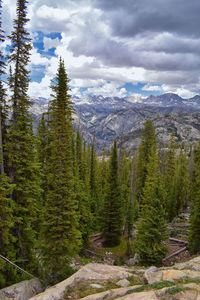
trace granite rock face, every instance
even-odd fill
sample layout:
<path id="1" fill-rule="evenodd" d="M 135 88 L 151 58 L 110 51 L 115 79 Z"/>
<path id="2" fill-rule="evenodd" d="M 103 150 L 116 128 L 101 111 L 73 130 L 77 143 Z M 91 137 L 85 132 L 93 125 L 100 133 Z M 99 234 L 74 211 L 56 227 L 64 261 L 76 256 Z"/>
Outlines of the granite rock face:
<path id="1" fill-rule="evenodd" d="M 151 267 L 146 270 L 141 270 L 134 267 L 129 268 L 125 267 L 112 266 L 103 264 L 91 263 L 83 267 L 69 278 L 48 289 L 42 293 L 35 295 L 41 287 L 39 281 L 35 279 L 23 282 L 0 291 L 0 300 L 6 300 L 10 299 L 21 300 L 61 300 L 67 292 L 67 297 L 71 297 L 67 291 L 69 287 L 74 291 L 80 283 L 85 285 L 86 289 L 89 285 L 92 288 L 100 287 L 104 288 L 106 287 L 105 291 L 98 293 L 96 289 L 93 295 L 90 289 L 91 294 L 81 299 L 84 300 L 112 300 L 116 299 L 127 300 L 189 300 L 200 300 L 200 257 L 197 257 L 187 262 L 177 264 L 172 267 L 162 268 Z M 125 286 L 126 284 L 128 285 L 133 277 L 134 275 L 136 279 L 139 273 L 141 277 L 143 273 L 144 284 L 139 285 Z M 124 286 L 121 288 L 109 288 L 109 283 L 112 283 L 110 287 L 114 284 Z M 80 299 L 76 297 L 72 299 Z"/>
<path id="2" fill-rule="evenodd" d="M 42 289 L 40 282 L 37 278 L 34 278 L 34 279 L 23 281 L 21 282 L 0 290 L 0 300 L 7 300 L 11 299 L 18 300 L 26 300 L 39 293 L 43 290 Z"/>
<path id="3" fill-rule="evenodd" d="M 54 286 L 49 288 L 44 292 L 38 295 L 31 298 L 31 300 L 59 300 L 63 296 L 65 291 L 67 287 L 72 286 L 77 282 L 91 282 L 100 283 L 108 281 L 113 281 L 121 279 L 124 279 L 132 275 L 130 274 L 126 268 L 116 266 L 104 265 L 106 264 L 89 263 L 81 268 L 81 269 L 67 279 L 59 283 Z"/>

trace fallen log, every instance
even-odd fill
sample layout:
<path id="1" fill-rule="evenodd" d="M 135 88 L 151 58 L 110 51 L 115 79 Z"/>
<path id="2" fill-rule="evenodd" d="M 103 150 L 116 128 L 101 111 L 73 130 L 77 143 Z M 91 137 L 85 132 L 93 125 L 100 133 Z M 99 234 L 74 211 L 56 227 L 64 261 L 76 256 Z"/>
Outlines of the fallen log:
<path id="1" fill-rule="evenodd" d="M 94 252 L 90 250 L 86 249 L 82 250 L 92 255 L 93 256 L 97 256 L 102 258 L 103 257 L 104 259 L 105 256 Z"/>
<path id="2" fill-rule="evenodd" d="M 170 237 L 169 240 L 170 241 L 175 243 L 187 245 L 189 243 L 187 241 L 181 240 L 174 238 Z"/>
<path id="3" fill-rule="evenodd" d="M 172 258 L 185 251 L 186 249 L 187 251 L 187 247 L 184 247 L 175 252 L 163 259 L 163 261 L 165 261 Z"/>

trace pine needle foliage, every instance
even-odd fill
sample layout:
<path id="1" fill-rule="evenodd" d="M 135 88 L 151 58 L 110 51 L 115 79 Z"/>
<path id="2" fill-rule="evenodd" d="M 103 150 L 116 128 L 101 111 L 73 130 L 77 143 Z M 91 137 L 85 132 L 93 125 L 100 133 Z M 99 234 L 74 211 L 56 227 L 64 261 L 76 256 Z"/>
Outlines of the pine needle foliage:
<path id="1" fill-rule="evenodd" d="M 92 221 L 92 216 L 90 208 L 90 204 L 89 183 L 89 178 L 85 175 L 88 173 L 86 170 L 87 167 L 85 159 L 85 155 L 84 151 L 82 149 L 82 141 L 81 136 L 79 130 L 77 131 L 76 140 L 76 147 L 75 151 L 74 151 L 76 155 L 74 170 L 75 182 L 75 191 L 76 199 L 78 204 L 79 222 L 79 229 L 81 232 L 82 236 L 83 246 L 86 246 L 88 243 L 89 234 L 91 233 Z"/>
<path id="2" fill-rule="evenodd" d="M 115 140 L 113 145 L 110 157 L 110 161 L 108 173 L 107 188 L 104 203 L 103 221 L 102 228 L 102 236 L 104 237 L 105 243 L 104 241 L 105 246 L 112 247 L 116 246 L 120 244 L 120 239 L 122 234 L 123 212 L 123 205 L 121 197 L 121 192 L 119 179 L 118 168 L 117 145 Z"/>
<path id="3" fill-rule="evenodd" d="M 155 130 L 153 126 L 152 121 L 148 120 L 144 123 L 144 126 L 142 134 L 142 139 L 140 144 L 139 147 L 136 160 L 136 198 L 140 205 L 142 202 L 142 197 L 143 189 L 144 187 L 147 174 L 147 166 L 149 162 L 152 151 L 152 148 L 154 148 L 156 144 L 156 139 Z"/>
<path id="4" fill-rule="evenodd" d="M 141 215 L 138 221 L 137 229 L 137 233 L 135 243 L 135 248 L 136 252 L 140 255 L 140 262 L 145 265 L 160 265 L 162 261 L 166 254 L 167 250 L 162 241 L 167 238 L 167 229 L 165 221 L 165 214 L 161 200 L 160 193 L 161 195 L 161 186 L 159 180 L 158 156 L 155 147 L 152 151 L 149 162 L 147 168 L 147 174 L 145 184 L 143 189 L 142 206 Z"/>
<path id="5" fill-rule="evenodd" d="M 46 200 L 44 214 L 44 219 L 42 231 L 42 259 L 49 269 L 50 274 L 55 276 L 55 280 L 60 280 L 66 276 L 65 271 L 67 265 L 72 257 L 76 255 L 80 248 L 81 240 L 81 234 L 79 230 L 79 219 L 77 210 L 78 206 L 76 199 L 74 188 L 73 160 L 72 153 L 72 141 L 73 137 L 72 116 L 73 109 L 69 93 L 69 80 L 65 68 L 63 60 L 60 58 L 57 74 L 52 86 L 53 94 L 53 98 L 50 109 L 51 114 L 50 118 L 49 131 L 50 140 L 49 147 L 49 155 L 47 165 L 47 183 Z"/>
<path id="6" fill-rule="evenodd" d="M 4 146 L 5 144 L 7 127 L 6 122 L 8 115 L 8 106 L 6 102 L 6 90 L 4 87 L 2 77 L 5 73 L 5 66 L 6 68 L 5 58 L 2 51 L 0 51 L 0 154 L 1 160 L 0 169 L 0 173 L 3 174 L 5 170 L 5 165 Z M 4 32 L 2 28 L 1 15 L 2 4 L 0 0 L 0 43 L 3 43 L 5 40 L 5 36 Z"/>
<path id="7" fill-rule="evenodd" d="M 192 187 L 191 198 L 192 202 L 191 207 L 190 225 L 189 242 L 189 247 L 191 254 L 195 254 L 200 252 L 200 200 L 200 143 L 199 141 L 197 146 L 194 150 L 194 160 L 195 168 L 192 180 Z"/>
<path id="8" fill-rule="evenodd" d="M 15 260 L 15 246 L 16 238 L 12 232 L 15 222 L 15 218 L 13 214 L 14 210 L 14 202 L 10 199 L 10 195 L 13 189 L 13 185 L 10 182 L 9 177 L 2 173 L 0 176 L 0 254 L 7 257 L 11 260 Z M 9 284 L 12 284 L 16 279 L 16 270 L 12 268 L 5 262 L 1 260 L 0 263 L 0 288 L 2 288 Z"/>
<path id="9" fill-rule="evenodd" d="M 16 243 L 15 247 L 16 253 L 16 262 L 30 271 L 34 271 L 37 265 L 35 257 L 35 232 L 33 228 L 33 224 L 37 217 L 37 201 L 39 201 L 41 192 L 39 175 L 40 173 L 39 166 L 36 160 L 35 139 L 33 135 L 32 120 L 29 110 L 32 104 L 27 94 L 29 81 L 28 63 L 30 58 L 31 42 L 29 35 L 25 27 L 28 21 L 27 16 L 27 1 L 23 0 L 17 0 L 17 17 L 14 21 L 14 28 L 10 36 L 11 42 L 10 54 L 8 60 L 14 67 L 14 71 L 10 76 L 10 80 L 12 115 L 10 122 L 9 130 L 7 138 L 7 144 L 5 148 L 7 152 L 7 162 L 8 171 L 11 181 L 15 186 L 12 192 L 11 197 L 15 204 L 14 214 L 15 218 L 14 234 L 16 238 Z"/>
<path id="10" fill-rule="evenodd" d="M 164 174 L 165 184 L 166 194 L 167 192 L 166 207 L 167 217 L 169 221 L 172 221 L 173 219 L 177 214 L 177 175 L 177 161 L 176 154 L 177 144 L 175 140 L 175 135 L 173 131 L 170 138 L 170 144 L 168 149 L 166 153 L 165 160 Z"/>

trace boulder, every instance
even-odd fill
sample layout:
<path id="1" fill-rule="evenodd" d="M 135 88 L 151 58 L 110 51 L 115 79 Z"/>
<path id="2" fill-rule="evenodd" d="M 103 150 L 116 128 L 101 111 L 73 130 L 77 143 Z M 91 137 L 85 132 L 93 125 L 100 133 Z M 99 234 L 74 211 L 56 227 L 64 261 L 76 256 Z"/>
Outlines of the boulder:
<path id="1" fill-rule="evenodd" d="M 128 272 L 128 270 L 122 267 L 106 265 L 102 264 L 93 263 L 89 263 L 83 267 L 69 278 L 59 283 L 54 286 L 49 288 L 42 293 L 38 295 L 31 298 L 31 300 L 59 300 L 64 294 L 67 287 L 72 286 L 77 282 L 79 281 L 81 282 L 85 282 L 94 281 L 98 283 L 100 282 L 113 281 L 126 278 L 132 275 L 132 274 Z"/>
<path id="2" fill-rule="evenodd" d="M 19 300 L 26 300 L 39 293 L 43 290 L 42 289 L 39 279 L 35 278 L 34 279 L 23 281 L 21 282 L 8 287 L 0 290 L 0 300 L 6 300 L 10 299 Z"/>
<path id="3" fill-rule="evenodd" d="M 157 267 L 153 266 L 149 268 L 145 271 L 145 272 L 143 276 L 144 277 L 144 281 L 147 283 L 151 284 L 155 282 L 158 282 L 162 280 L 162 271 L 160 271 Z"/>
<path id="4" fill-rule="evenodd" d="M 115 284 L 122 287 L 127 287 L 131 284 L 130 283 L 127 279 L 122 279 Z"/>
<path id="5" fill-rule="evenodd" d="M 179 270 L 183 270 L 186 269 L 196 271 L 200 271 L 200 256 L 199 256 L 197 257 L 196 257 L 190 260 L 183 263 L 179 263 L 175 264 L 174 268 Z"/>

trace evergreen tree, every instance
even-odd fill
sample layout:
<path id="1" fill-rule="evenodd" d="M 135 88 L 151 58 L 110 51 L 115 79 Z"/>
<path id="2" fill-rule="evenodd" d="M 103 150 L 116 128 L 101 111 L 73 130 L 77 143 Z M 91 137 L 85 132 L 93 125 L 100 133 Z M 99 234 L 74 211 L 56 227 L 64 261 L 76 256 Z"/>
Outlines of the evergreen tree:
<path id="1" fill-rule="evenodd" d="M 131 183 L 131 161 L 129 161 L 124 153 L 122 162 L 122 166 L 120 180 L 121 188 L 121 192 L 123 204 L 123 217 L 124 229 L 126 228 L 126 224 L 128 212 L 130 204 L 130 200 L 132 192 Z"/>
<path id="2" fill-rule="evenodd" d="M 189 192 L 189 178 L 188 161 L 187 154 L 182 145 L 181 148 L 180 154 L 178 158 L 177 175 L 177 199 L 176 204 L 177 202 L 176 209 L 177 214 L 181 213 L 183 208 L 187 205 L 188 198 Z"/>
<path id="3" fill-rule="evenodd" d="M 132 175 L 132 161 L 128 159 L 124 153 L 122 165 L 121 178 L 122 202 L 123 200 L 123 215 L 124 231 L 127 235 L 127 254 L 130 255 L 131 253 L 130 243 L 131 233 L 133 228 L 133 224 L 135 216 L 134 204 L 133 191 L 133 184 L 134 186 Z"/>
<path id="4" fill-rule="evenodd" d="M 175 135 L 173 131 L 170 138 L 170 144 L 168 149 L 166 153 L 164 165 L 164 173 L 165 187 L 167 195 L 166 206 L 167 216 L 170 221 L 174 220 L 173 219 L 177 214 L 177 163 L 176 154 L 177 144 L 175 140 Z"/>
<path id="5" fill-rule="evenodd" d="M 108 173 L 108 178 L 106 194 L 104 204 L 103 220 L 102 229 L 102 235 L 104 239 L 105 246 L 115 246 L 119 244 L 122 233 L 122 224 L 123 220 L 122 218 L 123 210 L 121 198 L 121 193 L 119 180 L 118 167 L 117 146 L 115 141 L 111 151 L 109 168 Z"/>
<path id="6" fill-rule="evenodd" d="M 192 202 L 191 209 L 190 224 L 189 243 L 189 247 L 191 254 L 195 254 L 200 252 L 200 200 L 200 143 L 199 141 L 197 146 L 194 150 L 194 160 L 195 168 L 192 180 L 191 197 Z"/>
<path id="7" fill-rule="evenodd" d="M 3 82 L 2 77 L 5 73 L 4 71 L 5 67 L 5 60 L 2 51 L 0 51 L 0 254 L 14 260 L 15 258 L 15 243 L 16 239 L 12 232 L 14 225 L 14 218 L 13 214 L 14 208 L 14 202 L 10 199 L 10 195 L 13 189 L 13 186 L 10 182 L 9 178 L 5 172 L 5 157 L 4 153 L 6 134 L 6 123 L 8 114 L 7 109 L 8 107 L 6 103 L 6 91 L 3 86 Z M 16 281 L 16 274 L 17 272 L 4 261 L 0 259 L 0 289 Z M 2 6 L 0 1 L 0 43 L 4 42 L 4 32 L 1 25 L 1 10 Z"/>
<path id="8" fill-rule="evenodd" d="M 14 71 L 9 80 L 10 84 L 11 92 L 12 115 L 9 128 L 8 139 L 6 147 L 8 163 L 8 170 L 11 182 L 15 184 L 11 197 L 15 204 L 14 217 L 15 215 L 15 222 L 13 232 L 16 239 L 15 247 L 16 257 L 15 261 L 23 267 L 31 271 L 35 270 L 37 265 L 35 257 L 35 233 L 33 227 L 37 217 L 37 202 L 39 201 L 41 191 L 39 187 L 40 183 L 39 176 L 40 173 L 38 164 L 36 161 L 35 140 L 33 134 L 32 123 L 32 119 L 29 111 L 31 104 L 27 94 L 29 81 L 29 72 L 27 66 L 29 62 L 31 46 L 29 34 L 25 27 L 28 21 L 27 16 L 27 1 L 23 0 L 17 0 L 17 17 L 14 21 L 14 29 L 10 35 L 11 45 L 9 58 L 9 62 L 14 65 Z"/>
<path id="9" fill-rule="evenodd" d="M 75 165 L 75 188 L 76 198 L 78 205 L 78 211 L 80 216 L 79 219 L 79 229 L 82 235 L 83 245 L 83 246 L 87 245 L 90 232 L 91 232 L 92 221 L 92 217 L 90 209 L 90 202 L 89 185 L 88 178 L 86 175 L 86 164 L 83 151 L 82 150 L 82 142 L 79 130 L 77 131 L 76 142 L 76 148 L 75 152 L 76 156 Z"/>
<path id="10" fill-rule="evenodd" d="M 97 165 L 97 160 L 95 151 L 94 146 L 94 141 L 91 148 L 90 157 L 90 198 L 91 212 L 93 216 L 93 222 L 92 220 L 93 226 L 92 224 L 93 230 L 97 230 L 99 227 L 99 211 L 100 207 L 99 190 L 98 180 L 97 173 L 98 166 Z"/>
<path id="11" fill-rule="evenodd" d="M 0 174 L 0 254 L 14 261 L 15 259 L 15 246 L 16 238 L 12 232 L 14 224 L 15 219 L 13 215 L 14 207 L 14 202 L 10 199 L 10 195 L 12 191 L 13 187 L 10 182 L 9 177 L 4 174 Z M 16 282 L 17 278 L 17 274 L 16 270 L 7 263 L 1 259 L 0 262 L 0 289 L 8 285 Z"/>
<path id="12" fill-rule="evenodd" d="M 156 144 L 156 138 L 155 131 L 153 126 L 152 121 L 148 120 L 144 123 L 144 128 L 143 130 L 141 143 L 140 143 L 136 160 L 136 198 L 140 205 L 142 202 L 142 194 L 146 179 L 147 173 L 147 166 L 149 162 L 152 151 L 152 148 L 154 148 Z"/>
<path id="13" fill-rule="evenodd" d="M 99 163 L 97 175 L 98 176 L 99 190 L 99 212 L 100 222 L 102 222 L 102 219 L 103 205 L 106 193 L 107 180 L 108 174 L 108 160 L 107 162 L 104 154 L 100 162 Z"/>
<path id="14" fill-rule="evenodd" d="M 49 129 L 50 140 L 49 149 L 49 154 L 47 166 L 47 187 L 45 209 L 44 222 L 42 228 L 42 258 L 49 269 L 50 274 L 56 281 L 64 278 L 66 271 L 67 265 L 72 257 L 79 251 L 81 242 L 81 235 L 79 229 L 76 195 L 74 189 L 73 159 L 72 154 L 72 141 L 73 137 L 72 116 L 72 103 L 69 94 L 69 80 L 65 69 L 64 62 L 60 59 L 57 75 L 52 87 L 54 94 L 50 109 L 51 113 Z"/>
<path id="15" fill-rule="evenodd" d="M 5 73 L 5 59 L 3 55 L 2 51 L 0 51 L 0 158 L 1 162 L 0 167 L 0 173 L 3 174 L 5 170 L 4 155 L 4 147 L 6 135 L 6 128 L 7 130 L 6 122 L 8 115 L 8 106 L 6 102 L 6 91 L 3 85 L 3 82 L 2 77 Z M 0 1 L 0 43 L 3 43 L 5 39 L 4 32 L 2 28 L 1 16 L 1 12 L 2 6 Z"/>
<path id="16" fill-rule="evenodd" d="M 167 238 L 167 229 L 165 221 L 165 215 L 160 195 L 161 191 L 161 186 L 159 180 L 158 156 L 155 148 L 151 154 L 149 162 L 147 168 L 147 174 L 144 188 L 143 193 L 141 216 L 138 221 L 137 229 L 137 233 L 135 243 L 135 248 L 136 252 L 140 254 L 140 262 L 145 265 L 160 265 L 162 261 L 166 254 L 167 250 L 162 241 Z"/>

